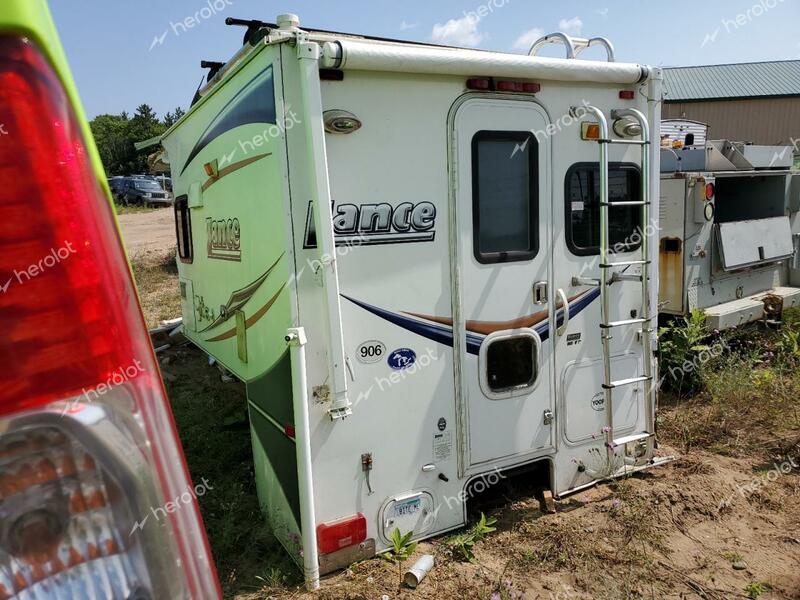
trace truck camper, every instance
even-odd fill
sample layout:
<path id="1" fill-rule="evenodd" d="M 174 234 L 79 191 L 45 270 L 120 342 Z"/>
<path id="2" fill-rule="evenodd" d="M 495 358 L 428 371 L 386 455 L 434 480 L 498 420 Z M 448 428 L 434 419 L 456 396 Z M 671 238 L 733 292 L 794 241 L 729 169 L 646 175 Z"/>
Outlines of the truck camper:
<path id="1" fill-rule="evenodd" d="M 721 330 L 756 321 L 779 323 L 784 309 L 800 305 L 800 172 L 794 170 L 794 148 L 790 146 L 762 146 L 726 140 L 708 140 L 708 127 L 695 121 L 662 121 L 659 271 L 660 312 L 665 316 L 687 315 L 694 310 L 703 310 L 709 327 Z"/>
<path id="2" fill-rule="evenodd" d="M 389 548 L 394 530 L 422 539 L 464 526 L 470 496 L 508 471 L 532 465 L 555 497 L 658 463 L 655 445 L 657 266 L 654 261 L 659 192 L 658 150 L 662 75 L 660 69 L 616 61 L 610 41 L 551 34 L 536 42 L 528 55 L 480 51 L 302 28 L 296 15 L 280 15 L 275 24 L 229 19 L 229 24 L 248 26 L 245 46 L 209 78 L 189 112 L 162 137 L 172 170 L 184 330 L 191 340 L 246 383 L 259 500 L 281 543 L 304 569 L 308 586 L 316 587 L 320 575 Z M 543 45 L 563 44 L 567 58 L 541 57 Z M 607 53 L 607 60 L 584 60 L 578 55 L 588 48 Z"/>

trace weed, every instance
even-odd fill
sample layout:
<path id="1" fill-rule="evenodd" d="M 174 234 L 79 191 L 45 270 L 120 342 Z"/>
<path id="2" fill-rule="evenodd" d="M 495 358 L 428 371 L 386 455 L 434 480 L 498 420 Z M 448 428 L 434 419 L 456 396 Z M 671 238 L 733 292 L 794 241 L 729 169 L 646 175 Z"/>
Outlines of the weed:
<path id="1" fill-rule="evenodd" d="M 730 551 L 728 552 L 724 552 L 722 555 L 726 560 L 732 564 L 734 563 L 741 562 L 744 560 L 742 555 L 737 552 Z"/>
<path id="2" fill-rule="evenodd" d="M 589 537 L 579 523 L 569 522 L 560 523 L 544 519 L 522 524 L 519 531 L 531 542 L 531 546 L 521 552 L 523 570 L 527 570 L 532 563 L 539 568 L 545 568 L 552 571 L 564 570 L 573 571 L 594 564 L 597 558 L 597 550 Z"/>
<path id="3" fill-rule="evenodd" d="M 288 578 L 279 567 L 270 567 L 267 571 L 264 576 L 256 576 L 255 578 L 263 582 L 266 588 L 277 588 L 282 586 L 287 583 Z"/>
<path id="4" fill-rule="evenodd" d="M 677 376 L 665 378 L 665 384 L 668 389 L 678 394 L 695 392 L 701 386 L 700 374 L 702 365 L 697 364 L 697 357 L 702 351 L 707 351 L 711 348 L 705 343 L 709 336 L 703 312 L 695 309 L 688 317 L 684 317 L 659 330 L 660 366 L 662 372 L 667 374 L 671 373 Z M 685 368 L 688 362 L 693 365 L 691 369 Z"/>
<path id="5" fill-rule="evenodd" d="M 761 595 L 771 591 L 772 587 L 768 583 L 760 582 L 752 582 L 745 587 L 744 590 L 747 594 L 749 598 L 754 600 L 758 599 Z"/>
<path id="6" fill-rule="evenodd" d="M 482 512 L 479 521 L 471 527 L 465 532 L 450 537 L 446 543 L 450 552 L 454 557 L 471 562 L 475 561 L 474 550 L 475 544 L 483 540 L 487 534 L 496 531 L 495 525 L 497 520 L 493 517 L 487 518 Z"/>
<path id="7" fill-rule="evenodd" d="M 395 528 L 391 535 L 392 548 L 380 556 L 391 562 L 397 563 L 401 583 L 402 585 L 402 570 L 403 564 L 414 552 L 418 544 L 411 541 L 413 537 L 413 530 L 403 535 L 399 528 Z"/>

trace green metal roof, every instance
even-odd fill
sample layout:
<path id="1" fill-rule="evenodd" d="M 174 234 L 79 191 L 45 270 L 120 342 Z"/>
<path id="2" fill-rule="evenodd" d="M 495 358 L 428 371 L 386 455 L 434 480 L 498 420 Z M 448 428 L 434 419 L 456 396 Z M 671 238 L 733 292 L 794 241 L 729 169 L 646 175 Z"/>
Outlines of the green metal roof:
<path id="1" fill-rule="evenodd" d="M 790 61 L 762 62 L 718 65 L 665 68 L 665 87 L 667 91 L 666 102 L 773 97 L 800 96 L 800 59 Z"/>

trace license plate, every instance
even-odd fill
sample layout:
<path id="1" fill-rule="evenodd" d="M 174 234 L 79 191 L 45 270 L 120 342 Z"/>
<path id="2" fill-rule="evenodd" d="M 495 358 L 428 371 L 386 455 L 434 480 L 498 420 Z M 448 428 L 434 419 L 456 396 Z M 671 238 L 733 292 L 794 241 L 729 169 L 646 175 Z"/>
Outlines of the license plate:
<path id="1" fill-rule="evenodd" d="M 403 517 L 413 515 L 419 511 L 421 504 L 421 500 L 418 498 L 411 499 L 396 503 L 394 507 L 394 513 L 396 517 Z"/>

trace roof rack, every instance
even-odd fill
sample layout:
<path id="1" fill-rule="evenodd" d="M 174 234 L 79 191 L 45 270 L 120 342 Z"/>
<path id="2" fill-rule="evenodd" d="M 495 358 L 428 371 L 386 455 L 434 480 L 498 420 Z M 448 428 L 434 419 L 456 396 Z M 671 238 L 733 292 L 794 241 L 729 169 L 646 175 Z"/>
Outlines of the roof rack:
<path id="1" fill-rule="evenodd" d="M 562 32 L 555 32 L 546 35 L 535 42 L 532 46 L 529 52 L 529 56 L 536 56 L 539 51 L 545 46 L 549 44 L 562 44 L 566 47 L 567 59 L 576 59 L 582 51 L 593 46 L 602 46 L 606 49 L 607 55 L 607 62 L 615 62 L 615 57 L 613 45 L 608 39 L 604 37 L 582 38 L 574 37 Z"/>

